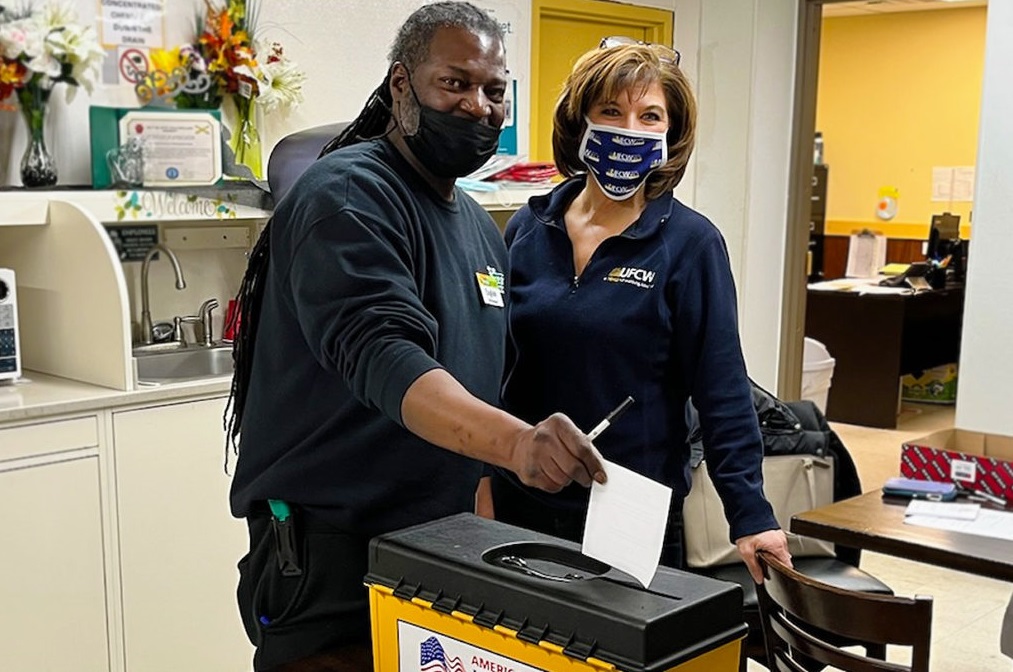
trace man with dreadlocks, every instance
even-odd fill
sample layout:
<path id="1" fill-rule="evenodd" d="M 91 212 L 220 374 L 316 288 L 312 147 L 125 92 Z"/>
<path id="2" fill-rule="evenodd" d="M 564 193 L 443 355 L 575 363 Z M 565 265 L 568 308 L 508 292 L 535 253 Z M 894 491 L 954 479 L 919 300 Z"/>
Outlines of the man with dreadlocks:
<path id="1" fill-rule="evenodd" d="M 355 121 L 334 141 L 283 198 L 254 251 L 240 294 L 241 316 L 229 432 L 240 443 L 231 497 L 234 516 L 248 518 L 251 551 L 240 561 L 239 606 L 248 635 L 256 647 L 256 670 L 371 670 L 367 594 L 362 582 L 367 569 L 368 539 L 377 534 L 472 509 L 483 462 L 512 470 L 524 483 L 555 492 L 574 480 L 585 486 L 605 476 L 588 439 L 567 417 L 558 414 L 532 426 L 496 408 L 504 365 L 506 248 L 491 218 L 454 183 L 494 154 L 503 118 L 506 81 L 503 38 L 497 22 L 466 2 L 440 2 L 417 9 L 400 29 L 391 50 L 388 74 Z"/>

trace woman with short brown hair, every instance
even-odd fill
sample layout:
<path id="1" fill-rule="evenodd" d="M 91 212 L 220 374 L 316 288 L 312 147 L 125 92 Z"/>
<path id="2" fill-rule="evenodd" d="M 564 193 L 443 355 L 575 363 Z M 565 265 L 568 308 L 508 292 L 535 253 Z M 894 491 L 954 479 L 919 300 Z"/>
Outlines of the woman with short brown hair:
<path id="1" fill-rule="evenodd" d="M 553 147 L 555 163 L 561 174 L 570 177 L 588 171 L 578 152 L 586 124 L 585 118 L 591 101 L 615 99 L 622 91 L 654 82 L 659 84 L 667 106 L 669 125 L 667 132 L 668 162 L 648 175 L 644 195 L 650 200 L 669 193 L 680 183 L 694 147 L 696 127 L 696 102 L 689 81 L 678 66 L 679 52 L 660 45 L 631 44 L 621 49 L 601 49 L 584 54 L 576 63 L 557 103 L 554 114 Z"/>
<path id="2" fill-rule="evenodd" d="M 762 445 L 738 334 L 735 290 L 724 240 L 712 222 L 674 198 L 671 191 L 684 175 L 694 142 L 697 106 L 675 50 L 608 37 L 599 48 L 580 57 L 567 80 L 555 111 L 553 141 L 556 165 L 567 179 L 549 194 L 534 198 L 512 218 L 505 233 L 511 259 L 509 345 L 504 401 L 507 410 L 528 421 L 561 411 L 588 430 L 629 394 L 637 402 L 594 442 L 606 458 L 674 488 L 670 526 L 661 562 L 681 567 L 681 507 L 690 485 L 685 407 L 690 396 L 699 411 L 708 467 L 723 502 L 732 537 L 757 582 L 761 579 L 754 552 L 764 548 L 790 563 L 786 540 L 762 491 Z M 491 483 L 497 519 L 580 541 L 587 508 L 587 489 L 568 487 L 553 495 L 523 486 L 514 474 L 497 469 Z"/>

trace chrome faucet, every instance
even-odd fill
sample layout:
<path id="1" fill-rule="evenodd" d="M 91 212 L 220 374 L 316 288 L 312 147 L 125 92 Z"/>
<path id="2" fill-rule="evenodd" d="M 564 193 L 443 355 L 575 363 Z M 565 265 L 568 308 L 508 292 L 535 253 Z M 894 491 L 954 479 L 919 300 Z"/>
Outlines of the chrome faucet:
<path id="1" fill-rule="evenodd" d="M 175 275 L 175 285 L 177 290 L 183 290 L 186 286 L 181 267 L 175 254 L 164 244 L 159 243 L 153 246 L 148 252 L 143 261 L 141 272 L 141 295 L 142 309 L 140 326 L 142 343 L 147 344 L 153 343 L 152 324 L 150 310 L 149 288 L 148 277 L 150 263 L 155 254 L 162 251 L 172 264 Z"/>
<path id="2" fill-rule="evenodd" d="M 220 306 L 217 298 L 210 298 L 202 303 L 196 315 L 174 316 L 173 341 L 184 347 L 190 345 L 183 327 L 186 323 L 193 325 L 194 338 L 197 345 L 210 348 L 215 345 L 212 335 L 212 311 Z"/>
<path id="3" fill-rule="evenodd" d="M 217 298 L 211 298 L 204 301 L 201 305 L 198 312 L 202 327 L 203 337 L 201 344 L 207 347 L 212 347 L 214 343 L 212 335 L 212 311 L 220 306 Z"/>

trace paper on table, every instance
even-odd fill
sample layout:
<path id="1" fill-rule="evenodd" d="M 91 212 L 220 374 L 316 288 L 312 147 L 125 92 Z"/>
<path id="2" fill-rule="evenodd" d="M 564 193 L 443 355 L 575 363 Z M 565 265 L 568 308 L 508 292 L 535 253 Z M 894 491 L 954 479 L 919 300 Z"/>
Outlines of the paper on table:
<path id="1" fill-rule="evenodd" d="M 824 291 L 859 291 L 861 288 L 878 283 L 879 278 L 842 278 L 838 279 L 818 282 L 809 284 L 808 289 Z"/>
<path id="2" fill-rule="evenodd" d="M 919 515 L 960 520 L 975 520 L 981 508 L 979 504 L 968 503 L 936 502 L 925 500 L 912 500 L 905 511 L 905 516 L 914 516 Z"/>
<path id="3" fill-rule="evenodd" d="M 986 509 L 981 509 L 977 517 L 970 521 L 919 515 L 906 516 L 903 522 L 907 524 L 959 532 L 969 534 L 1013 541 L 1013 513 Z"/>
<path id="4" fill-rule="evenodd" d="M 909 287 L 886 287 L 877 285 L 881 278 L 877 277 L 869 278 L 846 278 L 809 284 L 808 289 L 820 291 L 831 291 L 852 292 L 860 294 L 909 294 L 914 291 Z"/>
<path id="5" fill-rule="evenodd" d="M 657 570 L 668 520 L 672 489 L 612 462 L 602 461 L 608 479 L 605 485 L 593 482 L 581 553 L 608 564 L 633 576 L 645 587 L 649 585 Z"/>

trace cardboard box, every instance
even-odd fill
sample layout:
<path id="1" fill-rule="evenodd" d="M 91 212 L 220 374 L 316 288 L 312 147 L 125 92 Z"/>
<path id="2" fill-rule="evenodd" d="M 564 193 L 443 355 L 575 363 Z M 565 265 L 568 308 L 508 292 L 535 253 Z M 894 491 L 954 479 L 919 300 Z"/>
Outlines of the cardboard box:
<path id="1" fill-rule="evenodd" d="M 957 429 L 941 430 L 921 438 L 909 441 L 902 445 L 901 464 L 901 475 L 910 478 L 938 481 L 947 481 L 974 487 L 1013 502 L 1013 437 L 1009 437 Z"/>
<path id="2" fill-rule="evenodd" d="M 947 364 L 926 371 L 919 377 L 908 375 L 902 376 L 902 387 L 901 396 L 902 400 L 923 403 L 954 404 L 956 400 L 957 388 L 957 364 Z"/>

